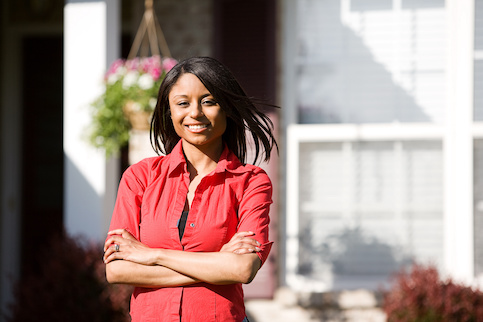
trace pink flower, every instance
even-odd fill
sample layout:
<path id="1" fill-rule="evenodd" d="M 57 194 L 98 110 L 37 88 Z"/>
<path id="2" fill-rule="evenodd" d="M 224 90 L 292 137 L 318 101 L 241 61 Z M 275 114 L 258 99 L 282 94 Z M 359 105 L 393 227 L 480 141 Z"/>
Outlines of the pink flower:
<path id="1" fill-rule="evenodd" d="M 151 71 L 153 68 L 157 68 L 157 66 L 160 66 L 160 57 L 158 56 L 153 56 L 149 57 L 146 57 L 141 59 L 140 65 L 140 69 L 145 73 L 151 73 Z"/>
<path id="2" fill-rule="evenodd" d="M 105 75 L 105 81 L 109 83 L 115 83 L 117 80 L 126 76 L 125 74 L 135 72 L 141 74 L 149 74 L 156 82 L 166 72 L 175 66 L 179 62 L 172 58 L 166 58 L 162 59 L 159 55 L 154 56 L 138 58 L 138 57 L 128 60 L 118 59 L 112 63 Z"/>
<path id="3" fill-rule="evenodd" d="M 163 70 L 165 70 L 167 72 L 173 68 L 178 62 L 175 59 L 171 58 L 165 58 L 164 60 L 163 58 L 162 64 Z"/>
<path id="4" fill-rule="evenodd" d="M 154 80 L 158 80 L 161 75 L 161 68 L 159 67 L 155 67 L 157 68 L 152 68 L 150 71 L 150 73 L 152 77 Z"/>
<path id="5" fill-rule="evenodd" d="M 129 60 L 128 59 L 125 63 L 125 65 L 128 70 L 129 71 L 133 71 L 138 69 L 140 64 L 139 60 L 140 59 L 136 57 L 136 58 Z"/>
<path id="6" fill-rule="evenodd" d="M 107 72 L 106 73 L 106 79 L 111 75 L 116 73 L 119 67 L 122 67 L 124 64 L 124 60 L 122 59 L 117 59 L 111 64 Z"/>

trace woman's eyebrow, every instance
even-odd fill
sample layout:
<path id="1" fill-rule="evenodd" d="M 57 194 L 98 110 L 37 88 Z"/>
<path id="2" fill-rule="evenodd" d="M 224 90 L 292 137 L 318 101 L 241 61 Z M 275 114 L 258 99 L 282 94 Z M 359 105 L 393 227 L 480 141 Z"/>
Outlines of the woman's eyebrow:
<path id="1" fill-rule="evenodd" d="M 177 94 L 179 95 L 174 95 L 173 98 L 182 97 L 184 98 L 189 97 L 187 95 L 183 94 Z"/>
<path id="2" fill-rule="evenodd" d="M 175 95 L 171 98 L 174 98 L 172 99 L 180 97 L 182 98 L 186 98 L 189 96 L 185 94 L 176 94 L 178 95 Z M 202 99 L 208 96 L 212 96 L 212 94 L 208 92 L 208 93 L 201 95 L 200 99 L 201 98 Z"/>

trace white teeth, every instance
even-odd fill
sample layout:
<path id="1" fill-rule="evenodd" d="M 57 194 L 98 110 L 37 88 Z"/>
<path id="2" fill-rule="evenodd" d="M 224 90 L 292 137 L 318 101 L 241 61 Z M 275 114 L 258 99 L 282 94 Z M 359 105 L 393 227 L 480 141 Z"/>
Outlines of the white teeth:
<path id="1" fill-rule="evenodd" d="M 201 124 L 203 125 L 191 125 L 187 126 L 190 128 L 188 129 L 194 130 L 203 129 L 201 128 L 205 128 L 208 126 L 205 124 Z"/>

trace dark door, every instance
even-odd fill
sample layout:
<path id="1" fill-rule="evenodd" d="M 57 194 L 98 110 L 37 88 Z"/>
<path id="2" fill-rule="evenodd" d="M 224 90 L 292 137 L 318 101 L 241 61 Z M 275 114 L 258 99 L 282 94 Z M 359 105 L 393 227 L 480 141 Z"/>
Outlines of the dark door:
<path id="1" fill-rule="evenodd" d="M 22 187 L 21 262 L 22 274 L 38 267 L 38 255 L 53 235 L 61 232 L 63 225 L 63 39 L 61 34 L 57 36 L 48 36 L 28 37 L 23 39 L 22 48 L 22 107 Z"/>

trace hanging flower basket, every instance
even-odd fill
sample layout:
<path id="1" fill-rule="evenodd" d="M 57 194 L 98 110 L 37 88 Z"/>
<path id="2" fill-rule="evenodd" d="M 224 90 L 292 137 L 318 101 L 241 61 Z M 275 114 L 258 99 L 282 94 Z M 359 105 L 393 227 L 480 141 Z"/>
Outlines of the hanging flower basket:
<path id="1" fill-rule="evenodd" d="M 123 106 L 123 110 L 124 114 L 128 120 L 133 130 L 138 130 L 145 131 L 150 129 L 150 125 L 153 112 L 149 111 L 142 110 L 142 106 L 136 102 L 132 101 L 128 101 Z"/>
<path id="2" fill-rule="evenodd" d="M 105 92 L 93 103 L 93 116 L 90 140 L 94 146 L 104 148 L 108 156 L 118 153 L 120 149 L 128 144 L 130 129 L 149 130 L 152 114 L 156 104 L 159 87 L 167 72 L 178 62 L 173 58 L 162 58 L 158 55 L 149 57 L 137 58 L 127 60 L 117 59 L 110 67 L 105 76 L 104 81 L 106 87 Z"/>

